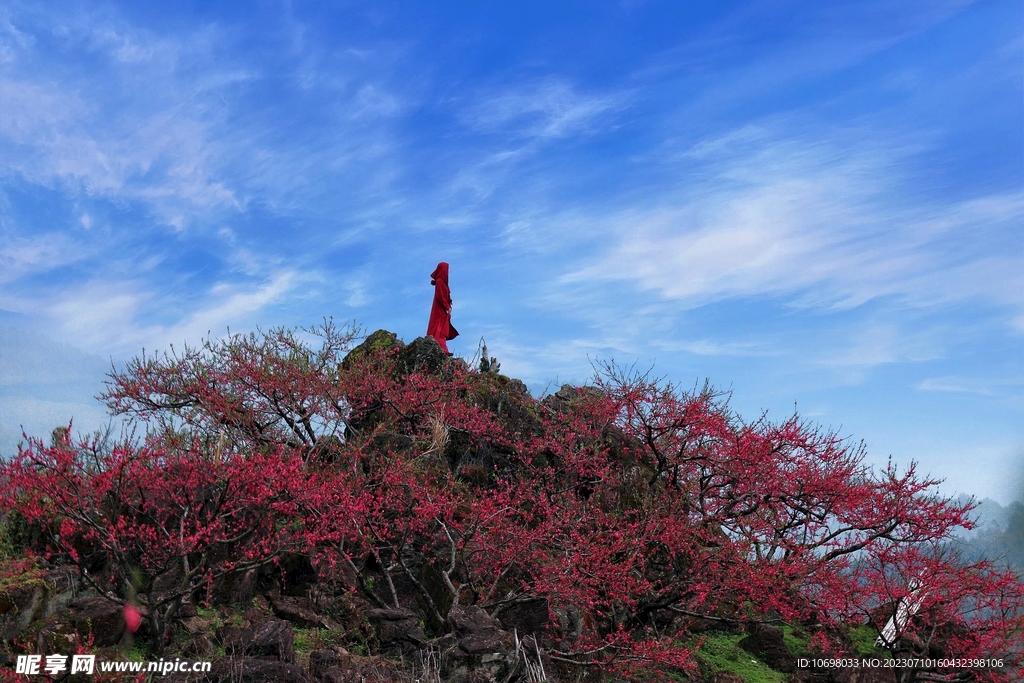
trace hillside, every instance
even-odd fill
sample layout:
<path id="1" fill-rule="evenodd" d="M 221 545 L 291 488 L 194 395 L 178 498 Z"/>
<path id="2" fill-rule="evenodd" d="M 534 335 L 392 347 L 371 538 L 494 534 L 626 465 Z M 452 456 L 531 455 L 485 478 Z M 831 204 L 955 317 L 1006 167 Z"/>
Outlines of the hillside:
<path id="1" fill-rule="evenodd" d="M 50 443 L 34 442 L 0 470 L 3 504 L 0 634 L 5 657 L 87 651 L 106 659 L 210 659 L 210 673 L 157 677 L 177 681 L 714 681 L 1012 680 L 1024 631 L 1024 589 L 1017 575 L 981 559 L 965 561 L 950 552 L 948 542 L 970 519 L 971 505 L 939 497 L 915 469 L 872 471 L 857 446 L 794 416 L 782 423 L 744 422 L 710 386 L 692 392 L 608 365 L 585 387 L 566 386 L 539 400 L 487 359 L 478 369 L 444 355 L 428 337 L 406 344 L 382 329 L 366 338 L 328 323 L 306 331 L 278 330 L 215 341 L 174 354 L 139 357 L 111 377 L 103 397 L 111 411 L 135 422 L 131 437 L 73 440 L 67 429 L 55 430 Z M 922 659 L 898 668 L 835 669 L 812 660 L 854 655 L 885 660 Z M 915 612 L 888 648 L 872 645 L 888 619 L 909 599 Z M 947 658 L 978 660 L 974 667 L 942 662 Z"/>

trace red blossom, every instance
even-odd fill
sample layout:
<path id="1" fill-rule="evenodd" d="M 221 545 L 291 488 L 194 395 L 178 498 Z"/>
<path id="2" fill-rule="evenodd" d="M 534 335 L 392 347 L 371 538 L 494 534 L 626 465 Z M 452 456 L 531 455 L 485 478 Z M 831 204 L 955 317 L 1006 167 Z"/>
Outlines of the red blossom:
<path id="1" fill-rule="evenodd" d="M 1024 624 L 1024 589 L 1018 577 L 989 563 L 964 564 L 947 550 L 952 532 L 968 525 L 971 508 L 935 494 L 936 481 L 919 475 L 914 466 L 874 471 L 865 464 L 863 447 L 794 417 L 783 422 L 743 421 L 709 388 L 691 392 L 608 366 L 593 386 L 541 401 L 509 394 L 500 380 L 445 359 L 440 369 L 410 369 L 387 347 L 341 362 L 355 334 L 326 325 L 313 331 L 322 345 L 313 349 L 291 331 L 214 341 L 176 356 L 141 358 L 113 376 L 105 398 L 115 411 L 139 417 L 151 426 L 146 441 L 101 450 L 93 443 L 32 443 L 0 471 L 5 501 L 47 534 L 43 549 L 73 562 L 96 589 L 127 606 L 131 590 L 145 596 L 145 616 L 164 634 L 181 604 L 208 596 L 214 582 L 296 552 L 313 557 L 325 577 L 354 576 L 354 589 L 379 606 L 417 608 L 434 636 L 445 632 L 451 605 L 472 603 L 498 616 L 519 604 L 541 601 L 548 606 L 547 654 L 557 659 L 632 677 L 693 668 L 691 625 L 702 617 L 738 627 L 755 622 L 801 623 L 821 651 L 843 647 L 836 635 L 852 624 L 872 623 L 879 630 L 917 576 L 928 589 L 898 646 L 912 652 L 1018 660 Z M 998 678 L 996 671 L 976 671 L 976 678 Z M 179 576 L 171 590 L 158 577 Z"/>

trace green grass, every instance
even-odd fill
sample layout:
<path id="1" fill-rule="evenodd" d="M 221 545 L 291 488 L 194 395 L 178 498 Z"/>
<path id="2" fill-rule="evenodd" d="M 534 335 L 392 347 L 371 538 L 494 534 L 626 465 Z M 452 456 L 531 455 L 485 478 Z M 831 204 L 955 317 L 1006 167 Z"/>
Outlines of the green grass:
<path id="1" fill-rule="evenodd" d="M 810 635 L 790 625 L 783 625 L 782 627 L 784 644 L 793 656 L 797 658 L 809 658 L 813 654 L 810 648 Z"/>
<path id="2" fill-rule="evenodd" d="M 311 629 L 303 628 L 294 628 L 294 645 L 296 653 L 300 655 L 307 655 L 314 650 L 317 638 Z"/>
<path id="3" fill-rule="evenodd" d="M 148 654 L 145 644 L 141 643 L 135 643 L 131 648 L 121 653 L 126 660 L 133 661 L 146 661 Z"/>
<path id="4" fill-rule="evenodd" d="M 196 611 L 198 616 L 204 619 L 214 618 L 218 616 L 217 611 L 210 607 L 205 607 L 201 605 L 196 605 Z"/>
<path id="5" fill-rule="evenodd" d="M 738 644 L 746 635 L 745 633 L 710 633 L 695 654 L 702 662 L 702 669 L 739 675 L 747 683 L 785 683 L 789 675 L 774 670 L 754 655 L 742 649 Z M 858 656 L 870 656 L 883 657 L 890 656 L 887 649 L 875 647 L 874 642 L 877 635 L 874 629 L 866 625 L 849 628 L 849 636 L 852 643 L 852 651 Z M 815 656 L 810 647 L 810 634 L 800 628 L 789 625 L 782 625 L 783 639 L 787 648 L 795 658 L 809 658 Z"/>
<path id="6" fill-rule="evenodd" d="M 850 629 L 849 633 L 849 637 L 851 641 L 853 653 L 862 657 L 870 656 L 887 657 L 891 656 L 889 650 L 883 647 L 879 647 L 874 644 L 878 636 L 877 632 L 871 625 L 861 625 Z"/>
<path id="7" fill-rule="evenodd" d="M 320 628 L 294 628 L 294 646 L 297 654 L 307 656 L 313 651 L 338 643 L 340 635 L 340 633 Z"/>
<path id="8" fill-rule="evenodd" d="M 710 634 L 695 654 L 713 671 L 736 674 L 742 677 L 746 683 L 785 683 L 788 678 L 787 674 L 773 670 L 755 656 L 739 647 L 737 643 L 745 637 L 744 633 L 734 634 Z"/>

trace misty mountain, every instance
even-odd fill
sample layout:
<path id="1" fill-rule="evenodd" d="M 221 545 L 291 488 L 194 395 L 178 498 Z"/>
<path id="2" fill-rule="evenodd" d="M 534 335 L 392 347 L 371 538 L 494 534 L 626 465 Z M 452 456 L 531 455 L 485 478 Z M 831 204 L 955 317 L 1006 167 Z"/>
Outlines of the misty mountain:
<path id="1" fill-rule="evenodd" d="M 999 563 L 1004 563 L 1017 570 L 1024 571 L 1024 504 L 1016 500 L 1006 507 L 990 499 L 979 501 L 974 515 L 978 523 L 977 528 L 960 536 L 953 544 L 963 553 L 964 561 L 975 561 L 986 558 Z"/>

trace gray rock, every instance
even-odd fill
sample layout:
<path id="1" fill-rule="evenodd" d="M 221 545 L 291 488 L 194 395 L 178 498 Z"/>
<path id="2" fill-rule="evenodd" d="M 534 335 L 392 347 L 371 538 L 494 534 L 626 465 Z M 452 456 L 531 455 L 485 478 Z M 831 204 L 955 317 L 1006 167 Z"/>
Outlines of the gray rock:
<path id="1" fill-rule="evenodd" d="M 501 622 L 479 607 L 457 605 L 452 607 L 448 615 L 449 623 L 457 634 L 459 648 L 467 655 L 474 656 L 497 653 L 502 654 L 510 652 L 513 646 L 512 634 L 502 629 Z"/>
<path id="2" fill-rule="evenodd" d="M 19 635 L 32 623 L 47 616 L 52 596 L 52 592 L 48 584 L 42 583 L 32 585 L 25 585 L 13 587 L 0 593 L 0 640 L 8 641 Z"/>
<path id="3" fill-rule="evenodd" d="M 223 657 L 212 661 L 211 670 L 206 673 L 177 673 L 158 679 L 172 683 L 315 683 L 313 679 L 297 664 L 271 660 L 234 657 Z"/>
<path id="4" fill-rule="evenodd" d="M 106 647 L 118 644 L 125 632 L 124 606 L 100 597 L 86 597 L 73 600 L 69 604 L 69 618 L 71 623 L 80 634 L 92 634 L 94 638 L 93 645 L 97 647 Z"/>
<path id="5" fill-rule="evenodd" d="M 246 628 L 226 627 L 222 630 L 222 642 L 227 653 L 251 657 L 267 657 L 289 663 L 295 661 L 294 640 L 294 633 L 291 625 L 283 620 L 271 619 Z"/>
<path id="6" fill-rule="evenodd" d="M 438 375 L 450 360 L 433 337 L 419 337 L 398 352 L 398 365 L 397 370 L 402 374 L 407 375 L 415 372 L 423 374 Z"/>
<path id="7" fill-rule="evenodd" d="M 406 609 L 372 609 L 365 614 L 373 627 L 382 646 L 412 644 L 417 645 L 425 641 L 426 637 L 420 625 L 420 618 L 414 611 Z"/>
<path id="8" fill-rule="evenodd" d="M 335 630 L 339 627 L 328 618 L 317 614 L 312 608 L 311 602 L 306 598 L 297 598 L 271 594 L 270 601 L 276 616 L 287 621 L 297 624 L 302 627 L 313 628 L 323 628 L 331 630 Z"/>

